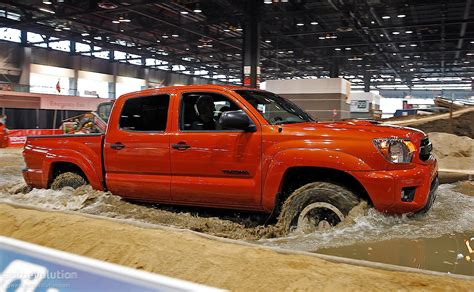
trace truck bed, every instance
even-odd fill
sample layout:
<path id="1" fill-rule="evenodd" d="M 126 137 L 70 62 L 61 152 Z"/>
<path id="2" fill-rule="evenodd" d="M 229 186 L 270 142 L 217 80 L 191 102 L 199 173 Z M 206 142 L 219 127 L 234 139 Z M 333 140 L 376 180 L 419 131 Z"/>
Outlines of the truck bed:
<path id="1" fill-rule="evenodd" d="M 102 147 L 104 138 L 104 134 L 77 134 L 75 135 L 28 136 L 26 141 L 23 155 L 25 159 L 26 167 L 23 171 L 24 178 L 28 185 L 37 188 L 48 188 L 52 182 L 53 174 L 60 172 L 65 172 L 74 165 L 78 166 L 91 186 L 96 189 L 104 190 L 104 178 L 102 165 Z"/>

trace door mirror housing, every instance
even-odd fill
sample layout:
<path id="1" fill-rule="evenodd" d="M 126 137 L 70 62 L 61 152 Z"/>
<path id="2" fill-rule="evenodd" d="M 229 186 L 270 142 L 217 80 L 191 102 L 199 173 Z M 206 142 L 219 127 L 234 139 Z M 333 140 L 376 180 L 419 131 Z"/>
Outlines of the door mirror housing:
<path id="1" fill-rule="evenodd" d="M 241 110 L 236 111 L 227 111 L 222 114 L 219 120 L 219 122 L 223 129 L 227 129 L 242 130 L 246 132 L 256 132 L 256 126 L 250 119 L 245 112 Z"/>

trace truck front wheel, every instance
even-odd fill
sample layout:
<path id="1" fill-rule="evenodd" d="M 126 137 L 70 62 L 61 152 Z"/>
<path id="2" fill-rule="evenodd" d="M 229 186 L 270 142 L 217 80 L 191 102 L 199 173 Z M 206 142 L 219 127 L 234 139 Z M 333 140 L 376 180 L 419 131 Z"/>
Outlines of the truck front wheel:
<path id="1" fill-rule="evenodd" d="M 295 230 L 305 233 L 309 233 L 322 230 L 326 230 L 342 222 L 349 212 L 353 208 L 359 204 L 360 200 L 354 193 L 343 187 L 338 185 L 326 182 L 316 182 L 307 184 L 293 192 L 283 204 L 278 223 L 283 228 L 285 233 Z"/>
<path id="2" fill-rule="evenodd" d="M 51 189 L 56 190 L 60 190 L 65 187 L 71 187 L 74 189 L 80 188 L 79 187 L 87 184 L 87 181 L 80 175 L 76 173 L 72 172 L 64 172 L 66 173 L 59 174 L 54 180 L 51 185 Z"/>

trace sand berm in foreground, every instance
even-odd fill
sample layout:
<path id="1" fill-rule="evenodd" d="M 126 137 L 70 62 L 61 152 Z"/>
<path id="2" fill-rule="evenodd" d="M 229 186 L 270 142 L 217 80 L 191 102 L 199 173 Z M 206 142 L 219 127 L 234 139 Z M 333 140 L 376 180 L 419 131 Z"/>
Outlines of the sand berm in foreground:
<path id="1" fill-rule="evenodd" d="M 91 218 L 80 215 L 41 211 L 0 204 L 0 234 L 22 240 L 65 251 L 114 263 L 225 289 L 245 291 L 306 290 L 331 291 L 350 290 L 439 290 L 472 291 L 474 281 L 414 273 L 396 272 L 331 262 L 313 256 L 284 254 L 268 249 L 221 242 L 205 238 L 192 233 L 169 230 L 143 228 L 113 221 Z"/>

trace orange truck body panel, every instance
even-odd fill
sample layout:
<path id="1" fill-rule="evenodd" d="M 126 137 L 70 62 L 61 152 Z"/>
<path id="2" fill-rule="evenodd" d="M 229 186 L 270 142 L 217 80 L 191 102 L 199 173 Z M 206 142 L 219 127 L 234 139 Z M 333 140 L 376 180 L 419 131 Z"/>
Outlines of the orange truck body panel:
<path id="1" fill-rule="evenodd" d="M 392 126 L 377 125 L 367 121 L 321 122 L 312 122 L 278 125 L 271 125 L 247 101 L 233 90 L 239 89 L 248 90 L 241 87 L 209 85 L 198 85 L 145 90 L 121 96 L 114 104 L 105 135 L 67 135 L 51 137 L 29 137 L 25 145 L 24 156 L 27 167 L 24 171 L 24 178 L 31 187 L 46 188 L 51 184 L 53 163 L 66 162 L 77 165 L 83 172 L 94 189 L 107 190 L 124 197 L 144 201 L 271 212 L 275 205 L 275 198 L 281 190 L 285 173 L 293 167 L 314 167 L 341 171 L 351 176 L 362 185 L 376 209 L 389 213 L 403 213 L 420 211 L 427 205 L 431 186 L 437 175 L 437 164 L 434 158 L 423 161 L 419 159 L 418 146 L 411 163 L 393 164 L 384 159 L 373 144 L 373 139 L 394 137 L 408 139 L 419 146 L 426 134 L 417 130 Z M 221 132 L 194 132 L 180 131 L 178 124 L 181 94 L 189 92 L 212 92 L 224 95 L 236 103 L 252 120 L 256 126 L 256 132 L 225 131 Z M 122 131 L 118 126 L 122 107 L 129 98 L 169 93 L 170 99 L 166 131 L 158 133 Z M 404 187 L 416 187 L 415 199 L 411 202 L 402 202 L 399 195 Z M 169 145 L 184 141 L 192 147 L 184 151 L 174 149 Z M 112 149 L 110 145 L 120 142 L 128 146 L 120 150 Z M 243 174 L 224 171 L 233 169 L 246 170 Z"/>

